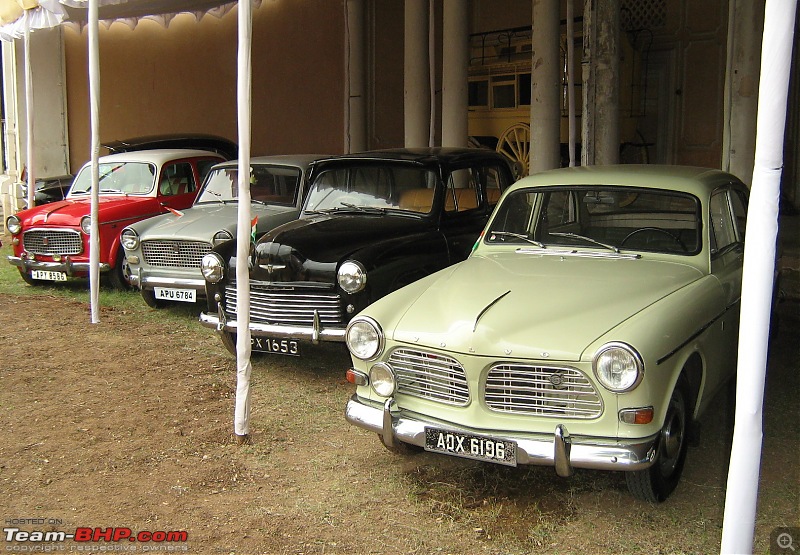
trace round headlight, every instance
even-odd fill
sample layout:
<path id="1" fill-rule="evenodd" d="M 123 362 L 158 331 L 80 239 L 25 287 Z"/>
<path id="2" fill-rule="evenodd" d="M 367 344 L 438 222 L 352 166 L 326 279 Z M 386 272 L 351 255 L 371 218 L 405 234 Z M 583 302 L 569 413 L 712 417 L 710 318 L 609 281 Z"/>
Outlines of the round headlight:
<path id="1" fill-rule="evenodd" d="M 139 245 L 139 237 L 136 231 L 130 228 L 127 228 L 122 231 L 120 240 L 122 245 L 124 249 L 131 251 L 136 249 Z"/>
<path id="2" fill-rule="evenodd" d="M 225 230 L 221 230 L 216 232 L 212 239 L 212 246 L 216 247 L 217 246 L 223 243 L 233 239 L 232 235 L 229 231 Z"/>
<path id="3" fill-rule="evenodd" d="M 394 394 L 396 385 L 393 369 L 388 364 L 382 363 L 377 363 L 370 368 L 369 377 L 371 386 L 376 393 L 383 397 L 388 397 Z"/>
<path id="4" fill-rule="evenodd" d="M 91 230 L 91 216 L 87 215 L 82 218 L 80 222 L 80 226 L 83 233 L 90 236 Z"/>
<path id="5" fill-rule="evenodd" d="M 629 345 L 622 343 L 609 343 L 600 348 L 593 359 L 593 370 L 599 382 L 606 388 L 614 392 L 623 392 L 631 390 L 639 384 L 643 376 L 644 365 L 641 356 Z"/>
<path id="6" fill-rule="evenodd" d="M 363 290 L 366 284 L 367 278 L 366 271 L 361 264 L 355 261 L 345 261 L 340 267 L 337 273 L 337 280 L 340 287 L 346 292 L 352 294 Z"/>
<path id="7" fill-rule="evenodd" d="M 348 326 L 346 333 L 346 344 L 353 356 L 363 360 L 369 360 L 374 358 L 381 352 L 383 345 L 383 335 L 379 325 L 374 320 L 364 317 L 356 317 Z"/>
<path id="8" fill-rule="evenodd" d="M 201 271 L 205 280 L 211 283 L 217 283 L 224 277 L 224 262 L 222 258 L 219 254 L 212 252 L 204 256 L 201 261 Z"/>
<path id="9" fill-rule="evenodd" d="M 7 231 L 13 235 L 18 234 L 21 230 L 21 223 L 19 219 L 16 215 L 11 215 L 13 216 L 8 217 L 6 221 L 6 227 Z"/>

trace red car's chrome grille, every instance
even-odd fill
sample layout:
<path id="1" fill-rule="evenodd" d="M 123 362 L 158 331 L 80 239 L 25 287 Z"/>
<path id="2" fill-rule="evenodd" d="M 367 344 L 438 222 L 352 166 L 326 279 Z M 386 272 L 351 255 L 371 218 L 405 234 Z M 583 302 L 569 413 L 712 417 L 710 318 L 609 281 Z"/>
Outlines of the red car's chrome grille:
<path id="1" fill-rule="evenodd" d="M 529 365 L 504 363 L 493 366 L 487 376 L 485 391 L 485 402 L 491 410 L 503 412 L 538 416 L 587 419 L 598 417 L 602 412 L 602 401 L 590 380 L 582 373 L 572 368 L 562 368 L 542 367 Z"/>
<path id="2" fill-rule="evenodd" d="M 250 322 L 254 323 L 309 327 L 314 326 L 314 314 L 317 313 L 322 327 L 335 328 L 343 328 L 347 325 L 344 320 L 340 296 L 335 293 L 304 288 L 295 290 L 279 289 L 272 289 L 263 285 L 251 283 L 250 298 Z M 225 287 L 225 312 L 229 318 L 236 318 L 236 282 L 233 281 Z"/>
<path id="3" fill-rule="evenodd" d="M 152 266 L 163 267 L 192 268 L 200 268 L 200 264 L 203 257 L 211 251 L 211 244 L 199 241 L 164 240 L 147 240 L 142 242 L 142 251 L 145 262 Z"/>
<path id="4" fill-rule="evenodd" d="M 452 405 L 461 406 L 469 403 L 470 395 L 465 373 L 463 367 L 453 358 L 439 354 L 403 348 L 392 351 L 388 362 L 395 371 L 397 382 L 397 389 L 398 393 L 422 398 Z"/>
<path id="5" fill-rule="evenodd" d="M 43 255 L 76 255 L 83 253 L 83 242 L 80 232 L 73 230 L 61 230 L 33 229 L 23 233 L 23 246 L 26 251 L 36 254 Z"/>

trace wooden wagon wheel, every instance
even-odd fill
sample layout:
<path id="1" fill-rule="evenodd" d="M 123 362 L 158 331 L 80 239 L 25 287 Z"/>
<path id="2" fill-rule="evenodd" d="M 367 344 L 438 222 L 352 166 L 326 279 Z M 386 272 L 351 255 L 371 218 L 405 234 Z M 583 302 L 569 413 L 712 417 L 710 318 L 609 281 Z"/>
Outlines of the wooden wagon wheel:
<path id="1" fill-rule="evenodd" d="M 530 158 L 530 126 L 525 123 L 516 123 L 507 128 L 500 137 L 497 144 L 496 151 L 504 155 L 508 158 L 512 165 L 516 179 L 522 178 L 528 174 Z"/>

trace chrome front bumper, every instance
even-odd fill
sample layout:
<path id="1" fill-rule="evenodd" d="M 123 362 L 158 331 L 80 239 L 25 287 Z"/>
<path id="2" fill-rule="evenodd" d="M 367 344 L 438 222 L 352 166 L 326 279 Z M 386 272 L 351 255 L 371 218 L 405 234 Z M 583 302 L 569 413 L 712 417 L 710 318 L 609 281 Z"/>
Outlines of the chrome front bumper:
<path id="1" fill-rule="evenodd" d="M 134 269 L 130 269 L 127 279 L 132 286 L 142 289 L 152 290 L 156 287 L 187 289 L 195 290 L 205 296 L 205 280 L 201 277 L 196 278 L 182 277 L 154 276 L 145 275 L 142 268 L 139 267 Z"/>
<path id="2" fill-rule="evenodd" d="M 570 476 L 575 468 L 620 471 L 628 471 L 644 469 L 652 465 L 657 455 L 658 434 L 645 438 L 625 441 L 613 439 L 570 436 L 565 426 L 560 423 L 554 427 L 554 434 L 530 434 L 508 433 L 496 437 L 515 441 L 517 445 L 517 464 L 554 466 L 558 476 Z M 429 426 L 461 433 L 491 435 L 483 432 L 454 426 L 397 411 L 393 399 L 388 399 L 382 408 L 366 405 L 355 395 L 346 403 L 345 418 L 350 423 L 380 434 L 388 448 L 398 441 L 425 448 L 425 427 Z"/>
<path id="3" fill-rule="evenodd" d="M 66 257 L 64 261 L 58 262 L 52 262 L 24 259 L 14 256 L 8 256 L 8 260 L 11 265 L 24 269 L 26 272 L 32 270 L 39 270 L 63 272 L 70 276 L 77 274 L 89 273 L 90 269 L 90 262 L 72 262 L 70 258 Z M 107 272 L 110 268 L 108 263 L 100 263 L 99 268 L 100 272 Z"/>
<path id="4" fill-rule="evenodd" d="M 345 330 L 336 328 L 323 328 L 320 324 L 318 316 L 311 327 L 250 323 L 249 327 L 251 336 L 262 337 L 306 340 L 316 343 L 323 341 L 345 342 Z M 236 333 L 238 329 L 238 320 L 228 320 L 220 307 L 218 314 L 200 313 L 200 322 L 203 326 L 214 329 L 219 332 L 227 332 Z"/>

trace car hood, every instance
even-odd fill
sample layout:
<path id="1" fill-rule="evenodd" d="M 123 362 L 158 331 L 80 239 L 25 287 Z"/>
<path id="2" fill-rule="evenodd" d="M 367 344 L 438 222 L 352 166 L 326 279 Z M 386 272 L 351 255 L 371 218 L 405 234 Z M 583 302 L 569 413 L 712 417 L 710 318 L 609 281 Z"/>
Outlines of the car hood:
<path id="1" fill-rule="evenodd" d="M 287 247 L 299 254 L 305 259 L 323 263 L 337 262 L 346 256 L 364 247 L 373 246 L 383 241 L 403 237 L 409 237 L 431 228 L 428 220 L 411 216 L 354 214 L 337 214 L 335 215 L 319 215 L 291 222 L 275 230 L 264 237 L 261 242 L 270 242 Z"/>
<path id="2" fill-rule="evenodd" d="M 614 327 L 665 296 L 703 276 L 698 269 L 684 264 L 642 259 L 585 258 L 515 254 L 510 253 L 487 258 L 474 256 L 462 263 L 441 272 L 396 321 L 395 329 L 385 332 L 397 341 L 434 346 L 457 352 L 473 352 L 489 356 L 577 361 L 589 345 Z"/>
<path id="3" fill-rule="evenodd" d="M 182 238 L 198 240 L 210 241 L 216 232 L 224 229 L 234 233 L 238 220 L 238 203 L 229 203 L 225 204 L 203 204 L 181 211 L 183 215 L 179 216 L 169 213 L 133 225 L 142 240 L 161 239 L 178 239 Z M 252 203 L 251 208 L 251 218 L 258 217 L 257 228 L 257 233 L 263 233 L 286 221 L 293 216 L 299 215 L 299 210 L 294 207 L 267 205 Z"/>
<path id="4" fill-rule="evenodd" d="M 79 225 L 81 218 L 90 214 L 91 210 L 91 202 L 88 197 L 84 199 L 69 199 L 47 204 L 27 210 L 21 215 L 21 219 L 26 227 L 31 227 L 43 225 L 54 226 L 75 226 Z M 98 200 L 98 217 L 101 222 L 106 222 L 135 214 L 141 217 L 163 213 L 164 209 L 157 204 L 156 199 L 151 197 L 129 196 L 101 196 Z"/>

